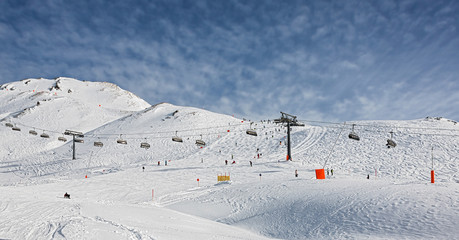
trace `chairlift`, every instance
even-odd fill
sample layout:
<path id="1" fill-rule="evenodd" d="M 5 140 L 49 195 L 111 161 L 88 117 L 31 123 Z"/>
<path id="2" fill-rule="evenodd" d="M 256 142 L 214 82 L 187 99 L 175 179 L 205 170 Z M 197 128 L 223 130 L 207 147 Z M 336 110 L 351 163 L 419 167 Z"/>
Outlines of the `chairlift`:
<path id="1" fill-rule="evenodd" d="M 355 140 L 359 141 L 360 139 L 359 137 L 354 131 L 355 124 L 352 124 L 352 131 L 349 135 L 349 138 Z"/>
<path id="2" fill-rule="evenodd" d="M 387 143 L 386 144 L 387 148 L 391 148 L 392 146 L 392 148 L 396 147 L 396 145 L 395 141 L 392 140 L 393 134 L 392 130 L 390 133 L 391 134 L 391 138 L 389 139 L 387 139 Z"/>
<path id="3" fill-rule="evenodd" d="M 37 135 L 37 132 L 34 130 L 29 130 L 29 134 L 33 135 Z"/>
<path id="4" fill-rule="evenodd" d="M 78 143 L 84 143 L 84 140 L 82 139 L 78 139 L 76 137 L 74 141 Z"/>
<path id="5" fill-rule="evenodd" d="M 257 132 L 255 130 L 251 128 L 252 124 L 252 121 L 250 124 L 250 129 L 246 130 L 246 134 L 254 136 L 257 136 Z"/>
<path id="6" fill-rule="evenodd" d="M 94 146 L 97 147 L 103 147 L 103 143 L 99 141 L 95 141 L 97 142 L 94 142 Z"/>
<path id="7" fill-rule="evenodd" d="M 5 123 L 5 126 L 8 127 L 13 128 L 14 127 L 13 124 L 9 123 Z"/>
<path id="8" fill-rule="evenodd" d="M 177 142 L 183 142 L 182 138 L 177 136 L 177 130 L 176 132 L 176 136 L 172 137 L 172 141 Z"/>
<path id="9" fill-rule="evenodd" d="M 58 140 L 61 141 L 65 142 L 68 140 L 64 137 L 58 137 Z"/>
<path id="10" fill-rule="evenodd" d="M 15 131 L 20 131 L 22 130 L 18 127 L 13 127 L 12 130 Z"/>
<path id="11" fill-rule="evenodd" d="M 205 146 L 206 144 L 202 139 L 202 133 L 201 135 L 201 139 L 196 140 L 196 145 L 201 146 Z"/>
<path id="12" fill-rule="evenodd" d="M 117 141 L 118 144 L 125 144 L 126 146 L 127 142 L 127 141 L 122 139 L 122 134 L 120 134 L 120 137 Z"/>

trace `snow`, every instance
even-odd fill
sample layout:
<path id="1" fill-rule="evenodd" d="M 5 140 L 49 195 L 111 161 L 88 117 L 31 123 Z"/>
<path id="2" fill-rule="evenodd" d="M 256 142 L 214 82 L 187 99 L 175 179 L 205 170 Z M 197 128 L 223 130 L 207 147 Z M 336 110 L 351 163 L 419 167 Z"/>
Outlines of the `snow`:
<path id="1" fill-rule="evenodd" d="M 292 161 L 286 161 L 285 128 L 270 122 L 253 122 L 252 127 L 259 133 L 256 137 L 245 134 L 251 122 L 196 108 L 177 106 L 166 103 L 152 105 L 110 83 L 86 82 L 68 78 L 28 79 L 0 86 L 0 209 L 0 239 L 349 239 L 454 239 L 458 234 L 459 209 L 458 140 L 459 127 L 455 121 L 441 118 L 429 118 L 406 121 L 357 121 L 355 129 L 361 141 L 347 139 L 352 122 L 345 125 L 319 124 L 292 128 Z M 76 143 L 76 160 L 72 159 L 72 141 L 63 142 L 56 140 L 67 129 L 85 132 L 84 143 Z M 314 179 L 317 168 L 333 169 L 335 173 L 324 180 Z M 387 149 L 385 144 L 391 130 L 398 147 Z M 27 132 L 33 129 L 50 134 L 50 140 L 31 135 Z M 217 175 L 230 175 L 230 182 L 217 182 Z M 431 184 L 432 152 L 436 183 Z M 205 140 L 206 146 L 201 148 L 194 143 L 198 139 Z M 152 148 L 140 149 L 140 142 L 148 142 Z M 5 123 L 20 127 L 21 131 L 12 131 Z M 172 136 L 180 136 L 184 143 L 172 142 Z M 94 141 L 104 142 L 102 149 L 93 145 Z M 127 140 L 127 145 L 116 144 L 116 139 Z M 66 191 L 71 195 L 71 200 L 62 198 Z M 293 176 L 296 169 L 299 177 Z"/>

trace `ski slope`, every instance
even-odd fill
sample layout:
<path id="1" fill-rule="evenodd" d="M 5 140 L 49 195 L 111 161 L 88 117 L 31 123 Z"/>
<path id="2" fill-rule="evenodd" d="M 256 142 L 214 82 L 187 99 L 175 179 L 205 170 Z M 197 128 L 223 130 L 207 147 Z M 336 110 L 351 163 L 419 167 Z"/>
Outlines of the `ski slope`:
<path id="1" fill-rule="evenodd" d="M 292 161 L 286 161 L 286 127 L 271 121 L 248 121 L 196 108 L 177 106 L 166 103 L 152 105 L 110 83 L 84 82 L 68 78 L 29 79 L 0 86 L 0 137 L 0 239 L 349 239 L 407 239 L 422 238 L 453 239 L 458 235 L 459 207 L 458 167 L 459 127 L 455 121 L 441 118 L 429 118 L 406 121 L 359 121 L 343 124 L 317 124 L 291 128 Z M 58 141 L 66 129 L 84 132 L 84 143 L 76 143 L 76 159 L 72 159 L 72 141 Z M 315 168 L 334 169 L 324 181 L 315 179 Z M 353 123 L 361 141 L 354 141 L 347 137 Z M 388 149 L 385 145 L 391 131 L 398 147 Z M 217 182 L 217 175 L 230 175 L 231 182 Z M 432 161 L 436 183 L 430 184 Z M 246 129 L 256 130 L 257 136 L 246 135 Z M 195 145 L 196 140 L 206 141 L 206 147 Z M 22 131 L 13 131 L 6 123 L 19 127 Z M 43 132 L 50 134 L 49 140 L 38 136 Z M 71 200 L 62 198 L 65 191 L 71 194 Z M 182 137 L 183 143 L 172 141 L 172 137 Z M 149 149 L 139 148 L 144 141 L 150 145 Z M 37 137 L 28 133 L 32 128 L 38 132 Z M 104 147 L 95 147 L 94 142 L 102 142 Z M 127 144 L 117 144 L 118 139 L 126 140 Z M 300 177 L 293 176 L 296 169 Z"/>

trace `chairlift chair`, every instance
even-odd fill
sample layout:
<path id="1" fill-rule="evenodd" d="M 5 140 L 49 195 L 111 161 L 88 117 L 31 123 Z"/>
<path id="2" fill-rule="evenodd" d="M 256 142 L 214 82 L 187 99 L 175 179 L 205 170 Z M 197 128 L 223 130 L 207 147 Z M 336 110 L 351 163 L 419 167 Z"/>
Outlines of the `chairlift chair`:
<path id="1" fill-rule="evenodd" d="M 183 142 L 182 138 L 177 136 L 177 130 L 176 132 L 176 136 L 172 137 L 172 141 L 177 142 Z"/>
<path id="2" fill-rule="evenodd" d="M 12 130 L 15 131 L 21 131 L 21 129 L 17 127 L 13 127 Z"/>
<path id="3" fill-rule="evenodd" d="M 49 138 L 49 135 L 43 132 L 40 136 L 40 137 L 45 138 Z"/>
<path id="4" fill-rule="evenodd" d="M 122 139 L 121 135 L 122 136 L 120 133 L 120 137 L 117 141 L 118 144 L 125 144 L 126 146 L 127 142 L 127 141 Z"/>
<path id="5" fill-rule="evenodd" d="M 58 140 L 61 141 L 65 142 L 68 140 L 64 137 L 58 137 Z"/>
<path id="6" fill-rule="evenodd" d="M 84 140 L 82 139 L 78 139 L 76 137 L 74 141 L 78 143 L 84 143 Z"/>
<path id="7" fill-rule="evenodd" d="M 103 147 L 103 143 L 99 141 L 95 141 L 97 142 L 94 142 L 94 146 L 97 147 Z"/>
<path id="8" fill-rule="evenodd" d="M 306 124 L 296 121 L 293 122 L 289 125 L 292 126 L 297 126 L 304 127 L 305 125 Z"/>
<path id="9" fill-rule="evenodd" d="M 33 135 L 37 135 L 37 132 L 34 130 L 29 130 L 29 134 Z"/>
<path id="10" fill-rule="evenodd" d="M 196 145 L 203 146 L 207 145 L 206 144 L 203 140 L 198 140 L 200 139 L 196 140 Z"/>
<path id="11" fill-rule="evenodd" d="M 9 123 L 5 123 L 5 126 L 8 127 L 13 128 L 14 127 L 13 124 Z"/>
<path id="12" fill-rule="evenodd" d="M 247 131 L 246 129 L 246 134 L 254 136 L 257 136 L 257 132 L 255 130 L 249 129 Z"/>
<path id="13" fill-rule="evenodd" d="M 202 136 L 201 134 L 201 139 L 196 140 L 196 145 L 200 146 L 204 146 L 207 144 L 202 140 Z"/>
<path id="14" fill-rule="evenodd" d="M 150 148 L 150 144 L 146 142 L 142 142 L 140 145 L 141 148 L 148 149 Z"/>
<path id="15" fill-rule="evenodd" d="M 349 138 L 355 140 L 359 141 L 360 139 L 359 137 L 354 131 L 355 124 L 353 124 L 352 127 L 352 131 L 349 135 Z"/>
<path id="16" fill-rule="evenodd" d="M 254 136 L 257 136 L 257 132 L 255 130 L 251 128 L 252 124 L 252 121 L 250 124 L 250 129 L 246 130 L 246 134 Z"/>
<path id="17" fill-rule="evenodd" d="M 387 143 L 386 144 L 387 148 L 395 148 L 396 146 L 396 145 L 395 141 L 392 140 L 393 134 L 392 130 L 390 133 L 391 134 L 391 138 L 389 139 L 387 139 Z"/>

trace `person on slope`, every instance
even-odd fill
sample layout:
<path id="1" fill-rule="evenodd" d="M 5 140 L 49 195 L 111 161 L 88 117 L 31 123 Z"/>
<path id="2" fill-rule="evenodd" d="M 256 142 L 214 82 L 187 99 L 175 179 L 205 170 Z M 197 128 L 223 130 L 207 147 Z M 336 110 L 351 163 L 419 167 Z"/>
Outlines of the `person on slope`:
<path id="1" fill-rule="evenodd" d="M 64 195 L 64 198 L 70 199 L 70 194 L 67 193 L 67 191 Z"/>

